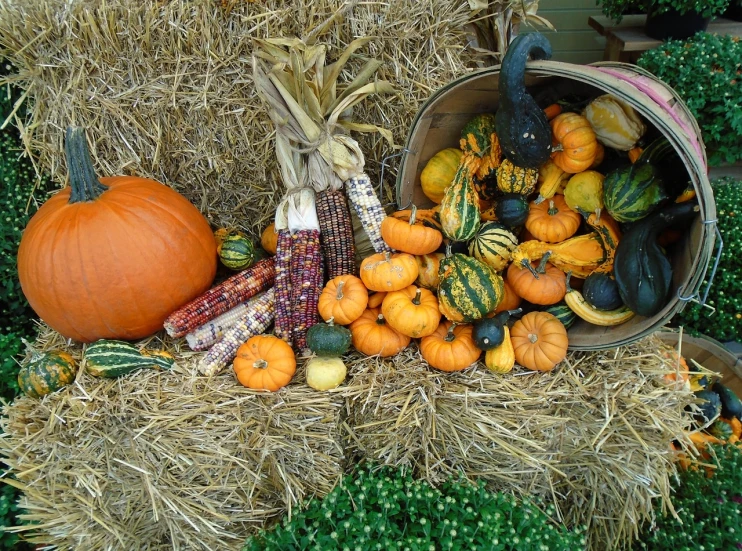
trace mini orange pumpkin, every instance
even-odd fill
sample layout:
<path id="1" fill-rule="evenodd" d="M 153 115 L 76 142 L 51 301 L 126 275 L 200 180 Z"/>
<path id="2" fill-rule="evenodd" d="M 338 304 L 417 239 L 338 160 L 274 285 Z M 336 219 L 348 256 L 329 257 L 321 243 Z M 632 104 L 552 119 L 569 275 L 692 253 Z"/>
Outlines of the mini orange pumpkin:
<path id="1" fill-rule="evenodd" d="M 291 381 L 296 370 L 296 361 L 293 349 L 284 341 L 272 335 L 258 335 L 251 338 L 238 349 L 233 367 L 238 380 L 243 386 L 257 390 L 276 391 L 285 386 Z"/>
<path id="2" fill-rule="evenodd" d="M 413 255 L 406 253 L 400 253 L 394 254 L 387 252 L 372 255 L 363 260 L 360 269 L 360 278 L 369 290 L 387 292 L 400 290 L 412 284 L 418 276 L 418 266 Z"/>
<path id="3" fill-rule="evenodd" d="M 432 253 L 440 247 L 443 237 L 441 232 L 436 229 L 428 227 L 416 218 L 417 208 L 413 205 L 411 214 L 408 222 L 388 215 L 381 223 L 381 234 L 384 241 L 393 249 L 414 255 L 422 255 Z"/>
<path id="4" fill-rule="evenodd" d="M 593 163 L 597 154 L 597 137 L 588 120 L 584 117 L 575 113 L 567 112 L 559 115 L 550 122 L 553 134 L 553 141 L 554 151 L 551 157 L 554 163 L 567 173 L 574 174 L 587 170 Z"/>
<path id="5" fill-rule="evenodd" d="M 472 337 L 473 326 L 469 325 L 457 325 L 449 321 L 443 321 L 438 327 L 434 333 L 420 340 L 420 352 L 424 359 L 434 368 L 446 372 L 460 371 L 470 366 L 477 361 L 482 352 L 477 348 Z"/>
<path id="6" fill-rule="evenodd" d="M 402 290 L 388 293 L 384 299 L 381 310 L 389 325 L 404 335 L 414 338 L 424 337 L 433 333 L 437 328 L 440 322 L 441 316 L 436 296 L 428 290 L 412 285 Z"/>
<path id="7" fill-rule="evenodd" d="M 516 294 L 526 300 L 534 304 L 545 305 L 555 304 L 564 298 L 566 291 L 566 277 L 565 273 L 546 261 L 549 256 L 544 256 L 538 265 L 534 262 L 525 267 L 514 263 L 508 268 L 507 279 Z"/>
<path id="8" fill-rule="evenodd" d="M 504 295 L 502 300 L 491 315 L 490 313 L 489 317 L 504 311 L 515 310 L 522 304 L 522 298 L 515 292 L 510 284 L 507 280 L 504 280 Z"/>
<path id="9" fill-rule="evenodd" d="M 341 325 L 348 325 L 357 319 L 367 307 L 369 297 L 367 289 L 359 278 L 352 275 L 342 275 L 334 278 L 327 283 L 319 298 L 318 305 L 318 310 L 323 319 L 327 321 L 334 317 L 334 323 Z"/>
<path id="10" fill-rule="evenodd" d="M 551 243 L 558 243 L 572 237 L 579 229 L 582 219 L 578 213 L 570 209 L 562 195 L 554 195 L 552 198 L 538 204 L 531 202 L 529 214 L 525 224 L 529 232 L 538 240 Z"/>
<path id="11" fill-rule="evenodd" d="M 411 340 L 408 336 L 403 335 L 387 324 L 379 309 L 369 307 L 362 315 L 349 326 L 352 337 L 352 344 L 357 350 L 365 355 L 387 357 L 395 355 L 408 346 Z"/>
<path id="12" fill-rule="evenodd" d="M 545 312 L 530 312 L 517 321 L 511 328 L 511 338 L 516 360 L 522 366 L 532 370 L 545 371 L 550 371 L 560 362 L 566 358 L 568 343 L 567 331 L 562 323 L 552 314 Z"/>
<path id="13" fill-rule="evenodd" d="M 264 250 L 272 255 L 276 255 L 277 246 L 278 234 L 275 228 L 275 223 L 271 223 L 261 234 L 261 245 Z"/>
<path id="14" fill-rule="evenodd" d="M 427 289 L 433 290 L 437 289 L 440 280 L 439 275 L 440 262 L 445 257 L 445 253 L 432 253 L 430 254 L 416 256 L 415 259 L 418 265 L 418 276 L 417 281 L 418 285 Z"/>

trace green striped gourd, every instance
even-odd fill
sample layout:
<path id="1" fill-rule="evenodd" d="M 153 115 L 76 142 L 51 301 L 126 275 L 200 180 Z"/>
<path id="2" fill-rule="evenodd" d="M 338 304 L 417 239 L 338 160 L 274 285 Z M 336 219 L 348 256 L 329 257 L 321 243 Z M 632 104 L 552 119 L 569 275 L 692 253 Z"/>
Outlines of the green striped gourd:
<path id="1" fill-rule="evenodd" d="M 615 170 L 607 175 L 603 183 L 603 197 L 604 207 L 617 222 L 633 222 L 645 217 L 653 211 L 667 196 L 663 188 L 663 184 L 660 173 L 652 163 L 673 152 L 672 145 L 663 137 L 651 143 L 635 163 L 626 167 Z"/>
<path id="2" fill-rule="evenodd" d="M 52 351 L 44 353 L 33 352 L 31 359 L 27 364 L 23 365 L 18 374 L 18 386 L 28 397 L 38 398 L 53 392 L 72 382 L 76 377 L 77 365 L 73 357 L 69 353 Z"/>
<path id="3" fill-rule="evenodd" d="M 439 307 L 442 314 L 451 321 L 458 322 L 470 322 L 482 318 L 487 314 L 495 310 L 504 297 L 504 284 L 502 278 L 488 265 L 474 258 L 459 253 L 455 253 L 441 260 L 439 272 L 440 276 L 440 282 L 438 288 Z"/>
<path id="4" fill-rule="evenodd" d="M 171 369 L 175 361 L 173 357 L 166 352 L 140 350 L 135 346 L 127 342 L 112 340 L 100 340 L 87 347 L 84 355 L 86 371 L 91 375 L 98 377 L 113 378 L 126 375 L 142 368 L 151 368 L 159 370 L 167 370 Z"/>
<path id="5" fill-rule="evenodd" d="M 517 247 L 518 241 L 515 235 L 509 231 L 507 227 L 497 222 L 486 222 L 482 225 L 474 238 L 469 244 L 469 251 L 470 255 L 483 262 L 499 272 L 505 268 L 510 260 L 512 251 Z"/>
<path id="6" fill-rule="evenodd" d="M 565 329 L 569 329 L 574 324 L 578 317 L 569 307 L 566 303 L 562 301 L 547 308 L 544 311 L 553 315 L 564 325 Z"/>
<path id="7" fill-rule="evenodd" d="M 218 252 L 220 260 L 226 267 L 235 270 L 242 270 L 247 268 L 252 265 L 256 257 L 256 253 L 255 248 L 250 239 L 242 234 L 236 233 L 226 237 L 218 247 Z"/>
<path id="8" fill-rule="evenodd" d="M 481 215 L 478 195 L 473 180 L 473 176 L 467 163 L 462 163 L 459 167 L 452 183 L 445 191 L 439 214 L 443 233 L 448 238 L 454 241 L 468 241 L 474 236 L 479 228 Z"/>

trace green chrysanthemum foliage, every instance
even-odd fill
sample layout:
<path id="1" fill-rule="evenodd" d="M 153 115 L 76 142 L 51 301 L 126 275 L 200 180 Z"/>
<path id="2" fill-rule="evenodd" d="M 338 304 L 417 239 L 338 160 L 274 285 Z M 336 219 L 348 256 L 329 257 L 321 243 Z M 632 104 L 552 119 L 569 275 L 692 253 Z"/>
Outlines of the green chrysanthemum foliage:
<path id="1" fill-rule="evenodd" d="M 719 341 L 742 340 L 742 257 L 739 252 L 742 248 L 742 182 L 729 178 L 724 178 L 712 182 L 717 211 L 718 225 L 723 241 L 723 249 L 718 268 L 707 299 L 708 308 L 692 302 L 672 320 L 674 325 L 683 326 L 692 333 L 703 333 Z M 718 251 L 718 241 L 706 277 L 701 287 L 702 292 L 707 287 L 713 261 Z"/>
<path id="2" fill-rule="evenodd" d="M 437 550 L 538 551 L 581 550 L 587 543 L 582 529 L 571 531 L 550 520 L 555 511 L 551 505 L 542 512 L 534 503 L 517 501 L 512 496 L 487 492 L 483 484 L 473 485 L 465 481 L 449 481 L 436 490 L 425 481 L 415 480 L 405 471 L 386 468 L 365 467 L 344 478 L 338 486 L 322 500 L 312 500 L 305 508 L 270 531 L 264 531 L 246 541 L 242 551 L 339 550 Z"/>
<path id="3" fill-rule="evenodd" d="M 709 463 L 717 466 L 712 476 L 708 477 L 705 469 L 683 471 L 672 496 L 673 505 L 681 521 L 659 511 L 656 524 L 644 531 L 634 549 L 653 551 L 736 551 L 742 548 L 742 449 L 733 445 L 711 446 L 712 458 Z"/>

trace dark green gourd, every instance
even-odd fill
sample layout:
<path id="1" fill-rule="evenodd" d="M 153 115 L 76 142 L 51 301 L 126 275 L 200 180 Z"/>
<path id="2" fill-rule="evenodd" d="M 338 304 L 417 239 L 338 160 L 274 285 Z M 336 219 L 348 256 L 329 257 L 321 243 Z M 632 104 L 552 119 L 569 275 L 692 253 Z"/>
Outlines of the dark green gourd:
<path id="1" fill-rule="evenodd" d="M 549 41 L 540 33 L 530 33 L 518 36 L 510 45 L 504 58 L 499 77 L 499 91 L 500 101 L 496 116 L 496 131 L 504 155 L 517 166 L 525 168 L 538 168 L 550 158 L 552 142 L 552 132 L 545 114 L 525 88 L 525 65 L 529 54 L 535 59 L 550 59 L 552 51 Z"/>
<path id="2" fill-rule="evenodd" d="M 700 208 L 694 199 L 684 203 L 674 204 L 636 223 L 623 237 L 617 247 L 614 264 L 614 275 L 621 299 L 635 313 L 642 316 L 652 316 L 660 312 L 667 303 L 672 281 L 672 266 L 657 242 L 658 234 L 671 225 L 679 223 L 689 223 L 697 214 Z"/>

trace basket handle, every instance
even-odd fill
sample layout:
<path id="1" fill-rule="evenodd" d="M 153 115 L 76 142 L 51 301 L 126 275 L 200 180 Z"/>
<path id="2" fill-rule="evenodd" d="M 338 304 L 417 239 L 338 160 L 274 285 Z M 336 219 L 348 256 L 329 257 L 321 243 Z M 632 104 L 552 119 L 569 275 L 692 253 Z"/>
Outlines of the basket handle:
<path id="1" fill-rule="evenodd" d="M 702 297 L 698 291 L 687 297 L 683 296 L 680 289 L 678 289 L 677 297 L 679 301 L 687 302 L 696 299 L 701 306 L 705 305 L 714 279 L 719 265 L 724 245 L 722 236 L 718 226 L 718 220 L 709 220 L 701 222 L 707 225 L 714 224 L 715 233 L 718 240 L 719 246 L 709 278 L 709 279 Z"/>

